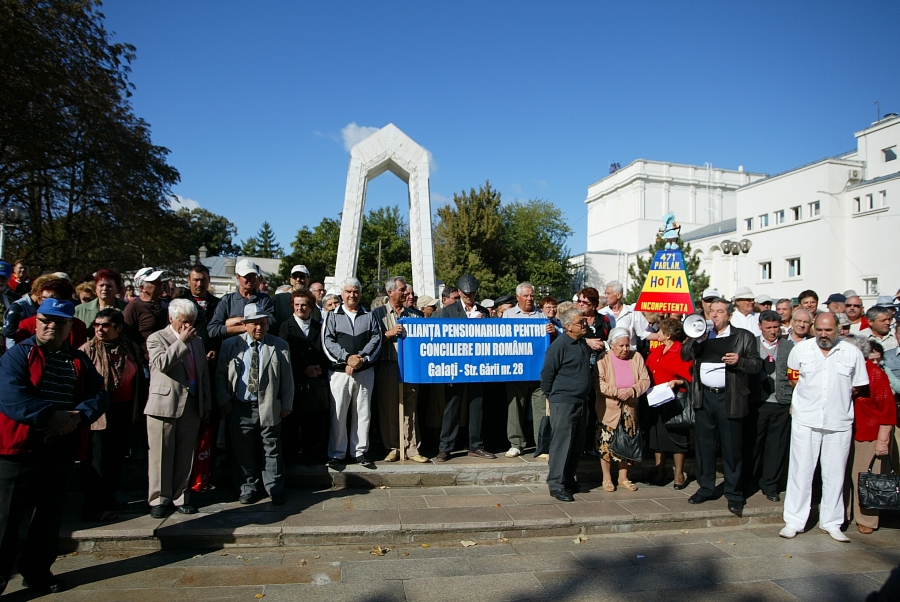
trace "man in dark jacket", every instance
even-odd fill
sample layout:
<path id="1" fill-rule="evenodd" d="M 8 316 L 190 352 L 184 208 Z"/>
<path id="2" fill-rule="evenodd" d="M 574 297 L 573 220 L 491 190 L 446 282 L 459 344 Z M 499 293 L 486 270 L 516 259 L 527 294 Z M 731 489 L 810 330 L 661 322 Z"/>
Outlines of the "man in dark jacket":
<path id="1" fill-rule="evenodd" d="M 314 318 L 315 298 L 308 290 L 295 290 L 286 297 L 290 298 L 295 312 L 281 324 L 279 335 L 289 346 L 295 386 L 293 412 L 283 421 L 282 438 L 285 459 L 290 464 L 297 460 L 297 453 L 302 449 L 302 458 L 307 464 L 324 463 L 326 459 L 327 439 L 326 435 L 329 430 L 329 407 L 328 372 L 330 364 L 322 349 L 322 322 Z"/>
<path id="2" fill-rule="evenodd" d="M 716 471 L 716 443 L 721 442 L 724 471 L 724 491 L 729 510 L 740 517 L 745 502 L 742 490 L 742 438 L 743 421 L 749 413 L 749 378 L 756 375 L 762 367 L 756 337 L 748 331 L 730 325 L 733 306 L 721 297 L 710 301 L 709 314 L 714 329 L 698 338 L 688 340 L 681 350 L 682 360 L 694 362 L 691 388 L 692 405 L 696 411 L 696 439 L 697 479 L 700 489 L 688 499 L 688 503 L 699 504 L 714 498 Z"/>
<path id="3" fill-rule="evenodd" d="M 45 593 L 56 593 L 66 589 L 65 583 L 52 575 L 50 568 L 57 555 L 61 511 L 69 475 L 74 463 L 78 446 L 89 424 L 99 418 L 109 407 L 109 397 L 103 389 L 102 379 L 87 356 L 66 343 L 74 317 L 74 305 L 67 300 L 46 299 L 38 308 L 36 334 L 8 351 L 0 360 L 0 463 L 0 593 L 5 589 L 13 569 L 21 519 L 34 507 L 26 543 L 18 565 L 24 586 Z"/>
<path id="4" fill-rule="evenodd" d="M 459 427 L 460 410 L 464 395 L 468 392 L 469 404 L 469 451 L 468 456 L 490 459 L 497 458 L 494 454 L 485 450 L 481 431 L 483 394 L 484 388 L 481 383 L 460 384 L 446 385 L 445 394 L 446 403 L 441 431 L 439 452 L 434 461 L 443 462 L 449 460 L 454 447 Z M 461 319 L 470 318 L 488 318 L 490 313 L 475 301 L 480 283 L 473 275 L 463 274 L 457 283 L 461 299 L 443 308 L 440 317 Z"/>
<path id="5" fill-rule="evenodd" d="M 546 392 L 550 403 L 551 436 L 549 454 L 549 472 L 546 480 L 552 497 L 565 502 L 574 502 L 573 493 L 580 491 L 575 475 L 583 447 L 586 431 L 587 404 L 591 394 L 591 351 L 583 340 L 587 329 L 587 320 L 578 308 L 570 308 L 560 316 L 565 332 L 552 343 L 547 352 L 541 374 L 541 390 Z"/>
<path id="6" fill-rule="evenodd" d="M 332 363 L 330 371 L 330 389 L 334 402 L 328 451 L 329 465 L 334 466 L 342 464 L 347 452 L 347 418 L 351 417 L 351 430 L 349 443 L 358 464 L 367 468 L 375 468 L 374 463 L 367 454 L 369 446 L 370 402 L 374 386 L 374 366 L 380 354 L 382 343 L 382 331 L 379 321 L 360 304 L 361 284 L 356 278 L 347 278 L 342 285 L 343 305 L 328 313 L 323 328 L 324 350 Z"/>

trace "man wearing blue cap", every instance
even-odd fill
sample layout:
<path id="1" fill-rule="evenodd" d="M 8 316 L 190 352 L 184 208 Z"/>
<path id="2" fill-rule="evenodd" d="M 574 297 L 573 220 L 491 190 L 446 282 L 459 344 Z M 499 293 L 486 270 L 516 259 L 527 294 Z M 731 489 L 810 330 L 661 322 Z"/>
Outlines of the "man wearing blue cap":
<path id="1" fill-rule="evenodd" d="M 66 343 L 74 319 L 74 304 L 67 300 L 47 299 L 38 307 L 36 334 L 10 349 L 0 360 L 0 467 L 0 593 L 4 590 L 12 572 L 18 541 L 19 524 L 33 506 L 27 540 L 18 565 L 25 587 L 45 593 L 56 593 L 66 589 L 65 583 L 52 575 L 50 568 L 57 555 L 61 511 L 68 477 L 73 465 L 83 429 L 102 415 L 109 407 L 109 397 L 102 387 L 104 382 L 86 355 Z"/>

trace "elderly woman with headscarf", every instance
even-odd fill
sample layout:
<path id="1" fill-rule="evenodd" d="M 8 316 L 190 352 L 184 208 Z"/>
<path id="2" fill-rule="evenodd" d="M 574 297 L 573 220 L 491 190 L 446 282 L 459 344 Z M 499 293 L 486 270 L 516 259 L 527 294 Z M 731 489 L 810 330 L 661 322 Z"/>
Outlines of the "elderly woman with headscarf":
<path id="1" fill-rule="evenodd" d="M 628 466 L 632 463 L 615 455 L 609 450 L 613 435 L 621 420 L 628 436 L 634 436 L 638 428 L 637 410 L 639 397 L 647 391 L 650 385 L 650 378 L 641 356 L 630 349 L 630 332 L 623 328 L 614 328 L 609 334 L 608 343 L 611 349 L 597 361 L 597 385 L 596 411 L 598 418 L 595 441 L 603 473 L 603 490 L 611 492 L 616 490 L 611 474 L 611 464 L 616 461 L 619 470 L 618 485 L 630 491 L 637 491 L 637 486 L 628 479 Z"/>
<path id="2" fill-rule="evenodd" d="M 857 494 L 859 472 L 866 472 L 875 459 L 888 455 L 893 429 L 897 422 L 895 399 L 886 373 L 877 363 L 877 354 L 873 354 L 868 339 L 860 334 L 843 339 L 856 345 L 867 359 L 865 365 L 869 380 L 868 395 L 854 397 L 853 441 L 847 463 L 848 473 L 845 483 L 845 492 L 844 499 L 847 522 L 855 520 L 859 533 L 870 534 L 879 527 L 879 511 L 861 508 Z M 881 473 L 881 459 L 877 459 L 872 469 L 876 473 Z"/>
<path id="3" fill-rule="evenodd" d="M 109 521 L 118 518 L 113 511 L 123 509 L 124 505 L 117 501 L 115 492 L 121 476 L 125 456 L 128 450 L 131 425 L 140 414 L 135 411 L 140 381 L 143 377 L 143 357 L 141 349 L 123 335 L 124 321 L 123 314 L 117 309 L 106 307 L 95 314 L 91 326 L 95 332 L 95 337 L 80 348 L 91 360 L 104 382 L 104 388 L 110 396 L 109 409 L 91 427 L 87 461 L 82 464 L 82 480 L 84 499 L 81 513 L 84 520 Z"/>

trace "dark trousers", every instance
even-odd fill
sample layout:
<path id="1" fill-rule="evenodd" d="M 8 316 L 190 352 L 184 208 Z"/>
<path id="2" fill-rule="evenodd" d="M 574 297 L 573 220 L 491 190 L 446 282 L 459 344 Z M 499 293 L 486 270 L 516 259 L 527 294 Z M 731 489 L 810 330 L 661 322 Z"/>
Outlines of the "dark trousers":
<path id="1" fill-rule="evenodd" d="M 90 444 L 88 448 L 89 459 L 81 464 L 81 471 L 83 496 L 82 515 L 89 515 L 119 508 L 115 493 L 121 477 L 125 456 L 128 452 L 130 431 L 132 422 L 132 403 L 117 402 L 111 404 L 105 415 L 106 421 L 106 429 L 90 431 Z"/>
<path id="2" fill-rule="evenodd" d="M 570 487 L 574 484 L 577 467 L 582 454 L 586 434 L 587 416 L 587 403 L 576 404 L 572 403 L 556 403 L 550 402 L 551 439 L 549 449 L 549 471 L 546 481 L 551 492 Z"/>
<path id="3" fill-rule="evenodd" d="M 790 404 L 762 403 L 757 412 L 756 419 L 756 434 L 753 452 L 753 475 L 759 477 L 758 485 L 761 491 L 767 495 L 779 493 L 779 487 L 784 474 L 785 461 L 790 441 L 791 425 Z"/>
<path id="4" fill-rule="evenodd" d="M 235 400 L 232 405 L 230 424 L 237 477 L 241 495 L 262 495 L 258 476 L 261 471 L 262 483 L 269 495 L 283 493 L 285 476 L 280 436 L 281 424 L 270 426 L 260 426 L 259 407 L 247 402 Z M 257 461 L 260 444 L 262 448 L 263 466 L 259 468 Z"/>
<path id="5" fill-rule="evenodd" d="M 50 569 L 57 556 L 61 513 L 67 484 L 74 462 L 75 444 L 79 435 L 77 430 L 70 434 L 52 438 L 51 442 L 41 444 L 35 452 L 0 456 L 0 586 L 5 587 L 12 572 L 16 554 L 20 524 L 25 515 L 34 508 L 25 546 L 19 561 L 19 572 L 27 580 L 38 583 L 48 581 L 52 576 Z"/>
<path id="6" fill-rule="evenodd" d="M 483 441 L 481 431 L 482 425 L 483 385 L 479 383 L 469 383 L 461 384 L 446 385 L 445 394 L 446 403 L 443 418 L 440 441 L 440 451 L 452 452 L 454 447 L 459 427 L 460 411 L 464 396 L 467 390 L 469 398 L 468 414 L 469 450 L 476 450 L 483 447 Z"/>
<path id="7" fill-rule="evenodd" d="M 304 379 L 297 382 L 294 396 L 292 413 L 281 421 L 281 435 L 284 457 L 289 463 L 297 460 L 297 454 L 302 452 L 302 456 L 307 462 L 318 461 L 324 462 L 327 458 L 327 447 L 330 425 L 329 402 L 329 392 L 327 380 L 321 382 L 317 379 L 308 382 Z"/>
<path id="8" fill-rule="evenodd" d="M 696 420 L 695 424 L 696 442 L 697 480 L 700 487 L 697 493 L 706 497 L 713 497 L 715 489 L 716 471 L 716 443 L 721 442 L 724 478 L 724 495 L 730 501 L 743 502 L 741 475 L 742 471 L 742 437 L 743 419 L 728 419 L 725 413 L 725 393 L 715 393 L 703 388 L 703 407 L 696 411 Z"/>

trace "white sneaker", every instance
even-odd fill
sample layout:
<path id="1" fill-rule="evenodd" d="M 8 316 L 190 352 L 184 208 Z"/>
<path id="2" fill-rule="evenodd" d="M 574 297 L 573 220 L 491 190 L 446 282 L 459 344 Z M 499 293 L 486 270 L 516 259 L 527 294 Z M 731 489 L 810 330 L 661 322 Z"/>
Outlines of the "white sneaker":
<path id="1" fill-rule="evenodd" d="M 834 540 L 838 542 L 845 543 L 849 543 L 851 540 L 846 536 L 838 529 L 827 530 L 820 527 L 820 531 L 827 534 Z"/>
<path id="2" fill-rule="evenodd" d="M 796 537 L 798 533 L 796 530 L 786 525 L 779 533 L 780 537 L 788 539 L 792 539 Z"/>
<path id="3" fill-rule="evenodd" d="M 521 450 L 517 448 L 513 447 L 512 447 L 506 452 L 505 456 L 511 458 L 517 457 L 521 455 Z"/>

